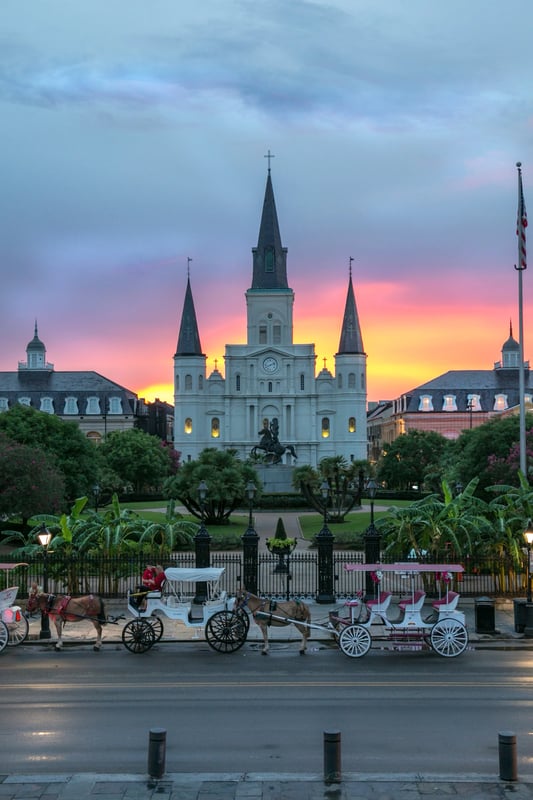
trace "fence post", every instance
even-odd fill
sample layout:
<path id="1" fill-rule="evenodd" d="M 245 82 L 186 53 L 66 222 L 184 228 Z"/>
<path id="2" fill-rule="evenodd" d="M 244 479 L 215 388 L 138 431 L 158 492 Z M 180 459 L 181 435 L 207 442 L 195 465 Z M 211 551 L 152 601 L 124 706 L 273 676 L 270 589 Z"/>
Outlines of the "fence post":
<path id="1" fill-rule="evenodd" d="M 258 574 L 258 548 L 259 536 L 255 530 L 250 525 L 248 529 L 241 538 L 243 553 L 243 574 L 241 580 L 242 587 L 253 594 L 257 594 Z"/>
<path id="2" fill-rule="evenodd" d="M 335 602 L 334 587 L 334 571 L 333 550 L 334 536 L 326 525 L 325 525 L 316 538 L 318 554 L 318 592 L 316 602 L 320 604 L 326 604 Z"/>
<path id="3" fill-rule="evenodd" d="M 205 568 L 210 567 L 210 546 L 211 538 L 202 518 L 201 526 L 194 538 L 195 554 L 195 564 L 196 568 Z M 201 604 L 207 599 L 207 582 L 200 582 L 196 584 L 196 595 L 194 599 L 194 603 Z"/>

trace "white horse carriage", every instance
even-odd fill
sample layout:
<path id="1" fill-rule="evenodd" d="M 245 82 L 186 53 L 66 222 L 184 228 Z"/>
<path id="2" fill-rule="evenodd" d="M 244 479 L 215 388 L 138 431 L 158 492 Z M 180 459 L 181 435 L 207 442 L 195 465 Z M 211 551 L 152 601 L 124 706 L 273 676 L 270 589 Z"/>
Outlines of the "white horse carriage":
<path id="1" fill-rule="evenodd" d="M 451 589 L 450 584 L 453 576 L 464 572 L 463 566 L 456 564 L 423 564 L 407 562 L 391 564 L 345 564 L 346 571 L 370 572 L 373 576 L 377 587 L 375 599 L 365 601 L 360 597 L 347 601 L 340 615 L 330 614 L 330 620 L 337 632 L 339 645 L 344 654 L 354 658 L 364 656 L 370 649 L 373 640 L 383 643 L 386 649 L 401 650 L 415 650 L 430 649 L 441 656 L 451 658 L 462 654 L 469 645 L 464 613 L 456 609 L 461 595 Z M 381 589 L 381 580 L 393 573 L 410 582 L 405 598 L 399 600 L 396 619 L 390 618 L 393 595 L 391 591 Z M 443 596 L 431 601 L 431 616 L 422 618 L 426 595 L 422 580 L 429 573 L 434 573 L 436 582 L 446 586 Z"/>
<path id="2" fill-rule="evenodd" d="M 20 606 L 15 604 L 18 591 L 18 586 L 10 586 L 0 592 L 0 652 L 7 646 L 15 646 L 20 644 L 27 638 L 29 630 L 29 624 L 24 612 Z M 10 571 L 19 567 L 28 566 L 26 563 L 0 563 L 0 569 L 8 576 Z"/>
<path id="3" fill-rule="evenodd" d="M 231 653 L 239 649 L 246 640 L 249 624 L 247 615 L 234 609 L 235 598 L 229 598 L 226 591 L 220 589 L 220 581 L 224 572 L 223 568 L 171 568 L 165 569 L 165 581 L 161 591 L 152 591 L 145 593 L 146 606 L 140 609 L 136 601 L 137 592 L 133 591 L 128 592 L 128 610 L 135 617 L 125 625 L 122 634 L 122 640 L 127 649 L 135 653 L 144 653 L 163 637 L 164 629 L 163 618 L 180 623 L 197 631 L 204 630 L 206 640 L 210 647 L 221 653 Z M 205 601 L 195 604 L 196 584 L 202 584 L 205 589 Z"/>

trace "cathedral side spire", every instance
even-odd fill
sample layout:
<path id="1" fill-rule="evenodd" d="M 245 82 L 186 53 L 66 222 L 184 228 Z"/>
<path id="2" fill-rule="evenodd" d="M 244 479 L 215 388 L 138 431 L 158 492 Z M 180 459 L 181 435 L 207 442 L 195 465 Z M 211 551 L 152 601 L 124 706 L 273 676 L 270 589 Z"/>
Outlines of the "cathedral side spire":
<path id="1" fill-rule="evenodd" d="M 349 269 L 349 281 L 339 345 L 338 355 L 357 354 L 364 354 L 364 350 L 361 331 L 356 304 L 352 278 L 352 266 L 353 258 L 350 256 Z"/>
<path id="2" fill-rule="evenodd" d="M 253 270 L 252 289 L 288 289 L 287 279 L 286 262 L 287 249 L 282 246 L 271 176 L 270 159 L 274 157 L 268 152 L 269 165 L 263 207 L 257 247 L 253 249 Z"/>
<path id="3" fill-rule="evenodd" d="M 202 352 L 195 309 L 190 282 L 190 278 L 188 273 L 187 280 L 187 284 L 176 351 L 175 356 L 191 356 L 202 355 Z M 188 258 L 188 271 L 190 261 Z"/>

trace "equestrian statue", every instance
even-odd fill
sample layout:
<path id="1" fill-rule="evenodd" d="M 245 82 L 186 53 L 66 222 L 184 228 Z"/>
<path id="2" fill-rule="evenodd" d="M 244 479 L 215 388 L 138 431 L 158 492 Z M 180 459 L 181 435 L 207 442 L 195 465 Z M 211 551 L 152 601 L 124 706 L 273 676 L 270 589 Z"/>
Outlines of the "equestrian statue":
<path id="1" fill-rule="evenodd" d="M 259 444 L 253 447 L 251 451 L 251 456 L 256 458 L 259 454 L 263 456 L 263 462 L 267 464 L 276 464 L 281 463 L 283 454 L 288 451 L 293 458 L 297 459 L 297 455 L 293 445 L 282 445 L 279 441 L 279 424 L 277 418 L 273 418 L 269 425 L 268 420 L 265 420 L 263 427 L 257 434 L 261 437 Z"/>

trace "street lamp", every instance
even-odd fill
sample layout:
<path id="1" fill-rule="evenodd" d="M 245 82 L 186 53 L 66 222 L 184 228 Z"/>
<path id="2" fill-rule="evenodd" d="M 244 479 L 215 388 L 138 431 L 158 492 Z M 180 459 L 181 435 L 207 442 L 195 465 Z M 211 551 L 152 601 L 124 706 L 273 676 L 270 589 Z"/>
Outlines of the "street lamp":
<path id="1" fill-rule="evenodd" d="M 43 592 L 48 594 L 48 548 L 52 539 L 52 535 L 43 522 L 40 531 L 37 535 L 38 540 L 43 549 Z M 51 638 L 49 619 L 47 612 L 42 610 L 41 615 L 41 627 L 39 637 L 41 639 L 47 639 Z"/>
<path id="2" fill-rule="evenodd" d="M 254 533 L 253 524 L 253 503 L 256 491 L 256 486 L 252 481 L 248 481 L 246 488 L 246 492 L 249 504 L 249 515 L 248 528 L 245 535 L 249 533 L 249 532 Z"/>
<path id="3" fill-rule="evenodd" d="M 380 539 L 381 537 L 374 524 L 374 503 L 378 485 L 374 479 L 370 478 L 367 482 L 366 487 L 367 494 L 370 500 L 370 524 L 366 530 L 364 536 L 365 558 L 365 563 L 370 564 L 378 563 L 380 560 Z M 365 591 L 367 596 L 372 596 L 374 591 L 374 585 L 370 574 L 367 570 L 365 573 Z"/>
<path id="4" fill-rule="evenodd" d="M 243 575 L 242 586 L 252 593 L 257 594 L 258 560 L 258 545 L 259 537 L 253 526 L 253 505 L 257 489 L 252 481 L 248 481 L 245 489 L 249 505 L 249 513 L 248 528 L 241 538 L 243 546 L 243 563 L 242 561 Z"/>
<path id="5" fill-rule="evenodd" d="M 527 528 L 523 535 L 527 546 L 527 605 L 532 603 L 531 574 L 531 552 L 533 541 L 533 528 L 530 520 Z"/>
<path id="6" fill-rule="evenodd" d="M 94 505 L 95 509 L 95 513 L 98 513 L 99 497 L 101 489 L 98 483 L 95 483 L 93 487 Z"/>
<path id="7" fill-rule="evenodd" d="M 333 555 L 333 547 L 334 537 L 328 527 L 328 502 L 330 494 L 330 485 L 325 478 L 320 485 L 320 492 L 322 496 L 323 518 L 323 526 L 316 538 L 318 553 L 318 588 L 317 603 L 329 603 L 334 602 L 333 569 L 334 568 Z"/>
<path id="8" fill-rule="evenodd" d="M 211 537 L 205 525 L 205 503 L 208 490 L 207 483 L 203 479 L 198 486 L 197 490 L 201 512 L 201 522 L 200 527 L 195 536 L 195 564 L 197 568 L 206 568 L 210 566 L 210 545 Z M 194 599 L 194 603 L 203 603 L 207 598 L 207 582 L 200 582 L 196 584 L 196 594 Z"/>

